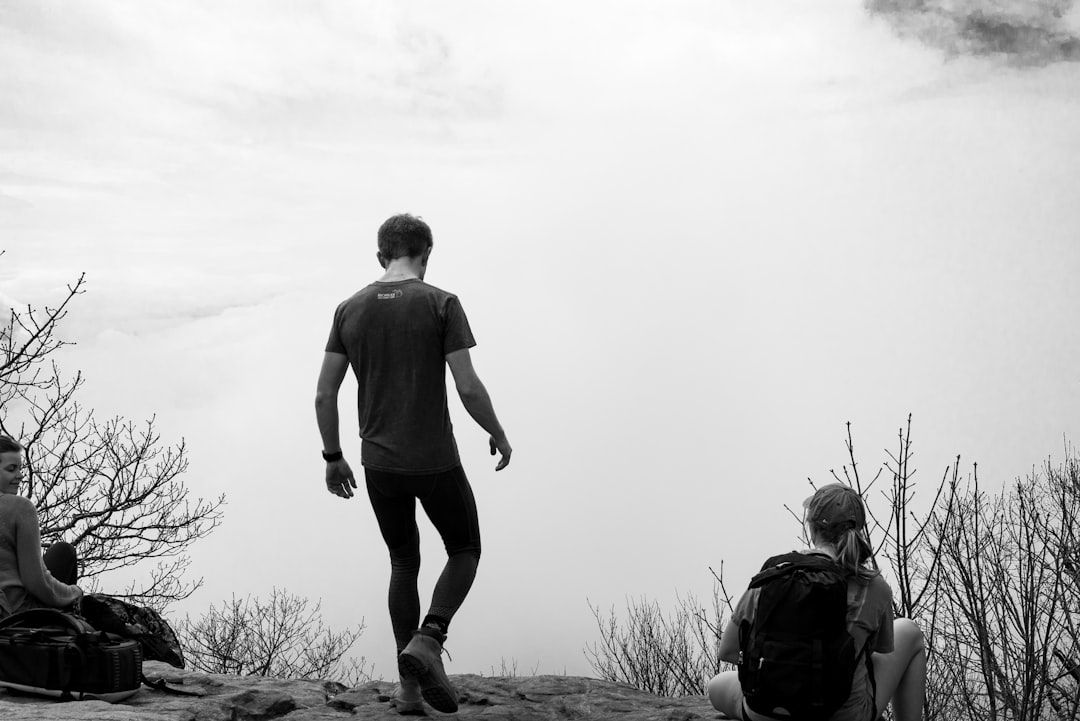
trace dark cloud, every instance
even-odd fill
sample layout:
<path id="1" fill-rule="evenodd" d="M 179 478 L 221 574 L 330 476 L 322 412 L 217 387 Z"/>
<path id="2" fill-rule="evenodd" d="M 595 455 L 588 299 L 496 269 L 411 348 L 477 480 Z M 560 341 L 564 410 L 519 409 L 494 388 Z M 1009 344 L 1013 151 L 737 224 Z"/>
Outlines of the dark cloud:
<path id="1" fill-rule="evenodd" d="M 1066 21 L 1076 0 L 951 0 L 865 0 L 868 11 L 873 15 L 885 18 L 903 35 L 913 37 L 953 55 L 1003 56 L 1015 64 L 1042 66 L 1060 62 L 1080 61 L 1080 39 Z"/>

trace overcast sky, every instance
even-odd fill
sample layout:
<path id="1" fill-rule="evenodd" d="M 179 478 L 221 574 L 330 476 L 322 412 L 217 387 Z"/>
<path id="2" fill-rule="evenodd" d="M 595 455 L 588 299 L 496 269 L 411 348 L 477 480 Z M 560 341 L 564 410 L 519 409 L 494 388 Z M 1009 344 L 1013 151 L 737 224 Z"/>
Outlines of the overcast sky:
<path id="1" fill-rule="evenodd" d="M 86 373 L 84 400 L 104 416 L 156 417 L 165 442 L 187 441 L 193 494 L 229 496 L 224 524 L 191 554 L 205 587 L 174 611 L 195 614 L 234 593 L 267 595 L 273 586 L 322 601 L 325 620 L 338 627 L 366 618 L 369 627 L 355 649 L 392 676 L 393 643 L 384 602 L 389 563 L 365 497 L 344 501 L 326 493 L 313 410 L 314 387 L 333 308 L 376 276 L 375 231 L 385 217 L 403 210 L 423 215 L 436 234 L 428 281 L 459 295 L 479 343 L 472 355 L 515 449 L 511 467 L 495 476 L 484 436 L 456 403 L 452 408 L 462 455 L 479 502 L 485 551 L 474 590 L 452 626 L 450 673 L 489 673 L 513 658 L 521 671 L 591 673 L 581 649 L 598 638 L 587 600 L 606 608 L 643 595 L 672 606 L 677 592 L 709 593 L 709 568 L 723 561 L 730 586 L 739 590 L 764 557 L 791 548 L 799 531 L 784 511 L 845 461 L 845 422 L 851 422 L 863 470 L 873 472 L 911 412 L 919 476 L 927 490 L 959 453 L 965 476 L 977 461 L 981 482 L 999 488 L 1080 438 L 1080 289 L 1080 65 L 1063 55 L 1080 27 L 1075 7 L 1059 17 L 986 0 L 1002 24 L 1023 27 L 1033 44 L 985 54 L 995 36 L 959 33 L 973 0 L 919 15 L 871 13 L 857 0 L 678 2 L 41 2 L 0 3 L 0 250 L 0 303 L 43 305 L 83 271 L 88 285 L 65 323 L 64 369 Z M 351 379 L 342 392 L 344 450 L 358 469 L 359 453 Z M 441 545 L 424 524 L 425 597 L 441 565 Z"/>

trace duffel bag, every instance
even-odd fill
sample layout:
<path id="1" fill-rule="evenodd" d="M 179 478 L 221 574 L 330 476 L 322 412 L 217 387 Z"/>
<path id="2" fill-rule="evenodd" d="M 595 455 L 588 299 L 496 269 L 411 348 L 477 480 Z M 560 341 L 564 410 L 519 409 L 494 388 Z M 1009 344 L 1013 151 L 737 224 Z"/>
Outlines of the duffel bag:
<path id="1" fill-rule="evenodd" d="M 184 668 L 185 662 L 182 649 L 175 633 L 166 620 L 155 610 L 135 605 L 114 597 L 102 594 L 86 594 L 81 601 L 81 617 L 91 624 L 94 628 L 138 641 L 141 647 L 143 661 L 153 660 L 165 662 L 177 668 Z"/>
<path id="2" fill-rule="evenodd" d="M 142 678 L 142 656 L 138 642 L 93 629 L 86 621 L 55 609 L 39 608 L 16 613 L 0 620 L 0 686 L 24 692 L 68 700 L 98 699 L 113 702 L 125 699 L 139 690 Z"/>

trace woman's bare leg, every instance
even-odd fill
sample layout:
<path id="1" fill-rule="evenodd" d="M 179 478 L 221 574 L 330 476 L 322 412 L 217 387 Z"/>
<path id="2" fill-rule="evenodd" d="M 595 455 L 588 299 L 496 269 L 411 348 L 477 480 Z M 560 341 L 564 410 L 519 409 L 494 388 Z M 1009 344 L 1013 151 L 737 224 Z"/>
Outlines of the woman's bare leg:
<path id="1" fill-rule="evenodd" d="M 707 685 L 707 694 L 713 707 L 722 712 L 728 717 L 734 719 L 742 719 L 742 705 L 743 697 L 737 671 L 725 671 L 713 677 Z"/>
<path id="2" fill-rule="evenodd" d="M 874 653 L 872 659 L 876 689 L 876 708 L 879 715 L 891 701 L 895 721 L 920 721 L 925 700 L 926 676 L 926 658 L 924 637 L 920 628 L 910 619 L 902 618 L 894 620 L 894 650 L 888 654 Z"/>

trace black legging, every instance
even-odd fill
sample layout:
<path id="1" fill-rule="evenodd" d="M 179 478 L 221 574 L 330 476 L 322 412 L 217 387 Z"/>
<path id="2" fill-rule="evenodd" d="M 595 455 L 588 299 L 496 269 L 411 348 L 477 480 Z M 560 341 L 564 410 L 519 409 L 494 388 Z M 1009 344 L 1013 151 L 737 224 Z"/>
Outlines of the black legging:
<path id="1" fill-rule="evenodd" d="M 76 550 L 72 544 L 61 541 L 50 545 L 43 555 L 44 563 L 47 569 L 56 580 L 69 585 L 75 584 L 78 579 L 78 560 Z"/>
<path id="2" fill-rule="evenodd" d="M 463 469 L 459 466 L 446 472 L 426 475 L 408 475 L 365 469 L 367 491 L 391 559 L 391 575 L 388 597 L 389 610 L 398 651 L 403 649 L 420 623 L 420 604 L 417 585 L 420 563 L 420 539 L 415 517 L 415 501 L 419 499 L 424 511 L 442 538 L 448 559 L 436 584 L 427 616 L 437 618 L 444 630 L 465 598 L 473 583 L 481 551 L 479 526 L 474 496 Z"/>

